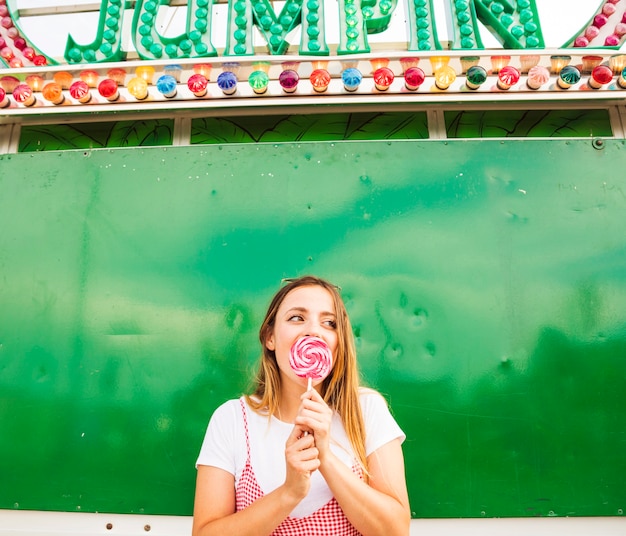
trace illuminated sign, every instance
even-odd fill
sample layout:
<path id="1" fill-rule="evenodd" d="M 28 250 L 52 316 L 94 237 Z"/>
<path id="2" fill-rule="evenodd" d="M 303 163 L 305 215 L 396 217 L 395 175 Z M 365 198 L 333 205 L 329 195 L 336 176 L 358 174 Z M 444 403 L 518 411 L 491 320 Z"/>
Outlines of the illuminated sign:
<path id="1" fill-rule="evenodd" d="M 463 93 L 463 98 L 493 100 L 504 94 L 522 100 L 552 93 L 549 98 L 587 98 L 623 99 L 625 57 L 619 50 L 626 38 L 626 0 L 604 0 L 590 7 L 583 26 L 573 29 L 559 49 L 546 49 L 541 15 L 536 0 L 407 0 L 403 5 L 394 0 L 287 0 L 275 6 L 268 0 L 232 0 L 219 4 L 209 0 L 170 1 L 166 0 L 106 0 L 100 3 L 96 18 L 90 18 L 96 37 L 91 43 L 79 40 L 68 30 L 63 55 L 51 53 L 44 44 L 34 45 L 37 35 L 28 36 L 29 19 L 52 14 L 60 7 L 28 8 L 35 0 L 0 0 L 0 61 L 5 68 L 0 79 L 1 114 L 46 112 L 57 107 L 69 113 L 68 104 L 84 111 L 84 105 L 103 104 L 119 106 L 131 102 L 168 106 L 225 105 L 219 100 L 255 97 L 294 97 L 289 105 L 299 98 L 358 96 L 368 103 L 382 94 L 431 100 L 446 101 L 446 95 Z M 184 24 L 175 35 L 164 30 L 164 13 L 185 12 Z M 498 52 L 484 48 L 484 32 L 502 44 Z M 66 14 L 78 9 L 77 4 L 67 5 Z M 402 29 L 393 23 L 402 18 Z"/>

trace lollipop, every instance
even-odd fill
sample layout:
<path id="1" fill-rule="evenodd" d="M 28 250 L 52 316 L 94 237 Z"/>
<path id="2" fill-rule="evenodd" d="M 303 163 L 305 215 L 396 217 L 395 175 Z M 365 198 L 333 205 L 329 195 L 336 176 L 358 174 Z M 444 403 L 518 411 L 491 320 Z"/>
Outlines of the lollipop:
<path id="1" fill-rule="evenodd" d="M 332 364 L 332 353 L 325 341 L 318 337 L 306 336 L 297 340 L 293 345 L 290 352 L 290 365 L 295 373 L 300 377 L 308 378 L 308 385 L 307 390 L 310 390 L 312 386 L 312 379 L 324 379 L 330 372 Z"/>

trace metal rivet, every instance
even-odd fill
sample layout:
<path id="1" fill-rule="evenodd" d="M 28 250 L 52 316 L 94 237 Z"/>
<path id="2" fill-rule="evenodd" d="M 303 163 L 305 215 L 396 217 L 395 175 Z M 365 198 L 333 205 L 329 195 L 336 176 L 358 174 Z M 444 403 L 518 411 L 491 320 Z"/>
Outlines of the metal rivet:
<path id="1" fill-rule="evenodd" d="M 107 523 L 106 525 L 106 529 L 108 530 L 112 530 L 113 526 L 113 524 L 111 523 Z"/>
<path id="2" fill-rule="evenodd" d="M 144 527 L 144 531 L 149 532 L 151 530 L 151 526 L 149 525 L 145 525 Z"/>

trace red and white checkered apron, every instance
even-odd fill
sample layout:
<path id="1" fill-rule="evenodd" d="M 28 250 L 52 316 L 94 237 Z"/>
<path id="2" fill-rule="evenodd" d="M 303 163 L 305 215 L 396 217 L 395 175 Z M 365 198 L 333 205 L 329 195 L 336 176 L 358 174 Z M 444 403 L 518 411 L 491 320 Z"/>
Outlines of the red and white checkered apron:
<path id="1" fill-rule="evenodd" d="M 328 503 L 308 516 L 300 518 L 287 517 L 274 531 L 271 536 L 360 536 L 359 532 L 351 525 L 335 498 L 332 498 Z M 258 483 L 250 462 L 250 447 L 246 409 L 244 401 L 240 399 L 243 415 L 246 438 L 247 454 L 246 464 L 236 487 L 236 511 L 242 510 L 264 495 Z M 356 463 L 353 469 L 362 479 L 362 472 Z"/>

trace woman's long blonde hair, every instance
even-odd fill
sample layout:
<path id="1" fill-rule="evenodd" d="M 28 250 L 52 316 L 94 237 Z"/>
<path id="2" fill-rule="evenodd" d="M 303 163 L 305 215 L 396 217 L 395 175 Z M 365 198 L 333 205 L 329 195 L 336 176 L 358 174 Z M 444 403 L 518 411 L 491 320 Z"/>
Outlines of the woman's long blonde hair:
<path id="1" fill-rule="evenodd" d="M 341 418 L 348 438 L 366 476 L 367 468 L 365 446 L 365 431 L 359 398 L 359 389 L 360 383 L 353 334 L 349 318 L 343 301 L 336 286 L 323 279 L 313 276 L 305 276 L 288 281 L 275 295 L 271 302 L 259 331 L 259 337 L 263 351 L 259 369 L 256 376 L 253 396 L 245 396 L 251 408 L 260 413 L 274 415 L 278 412 L 281 379 L 275 353 L 266 347 L 266 343 L 274 328 L 277 312 L 287 294 L 298 287 L 309 286 L 319 286 L 327 290 L 332 296 L 336 317 L 336 326 L 338 342 L 332 370 L 329 376 L 322 382 L 321 394 L 327 404 L 337 412 Z"/>

